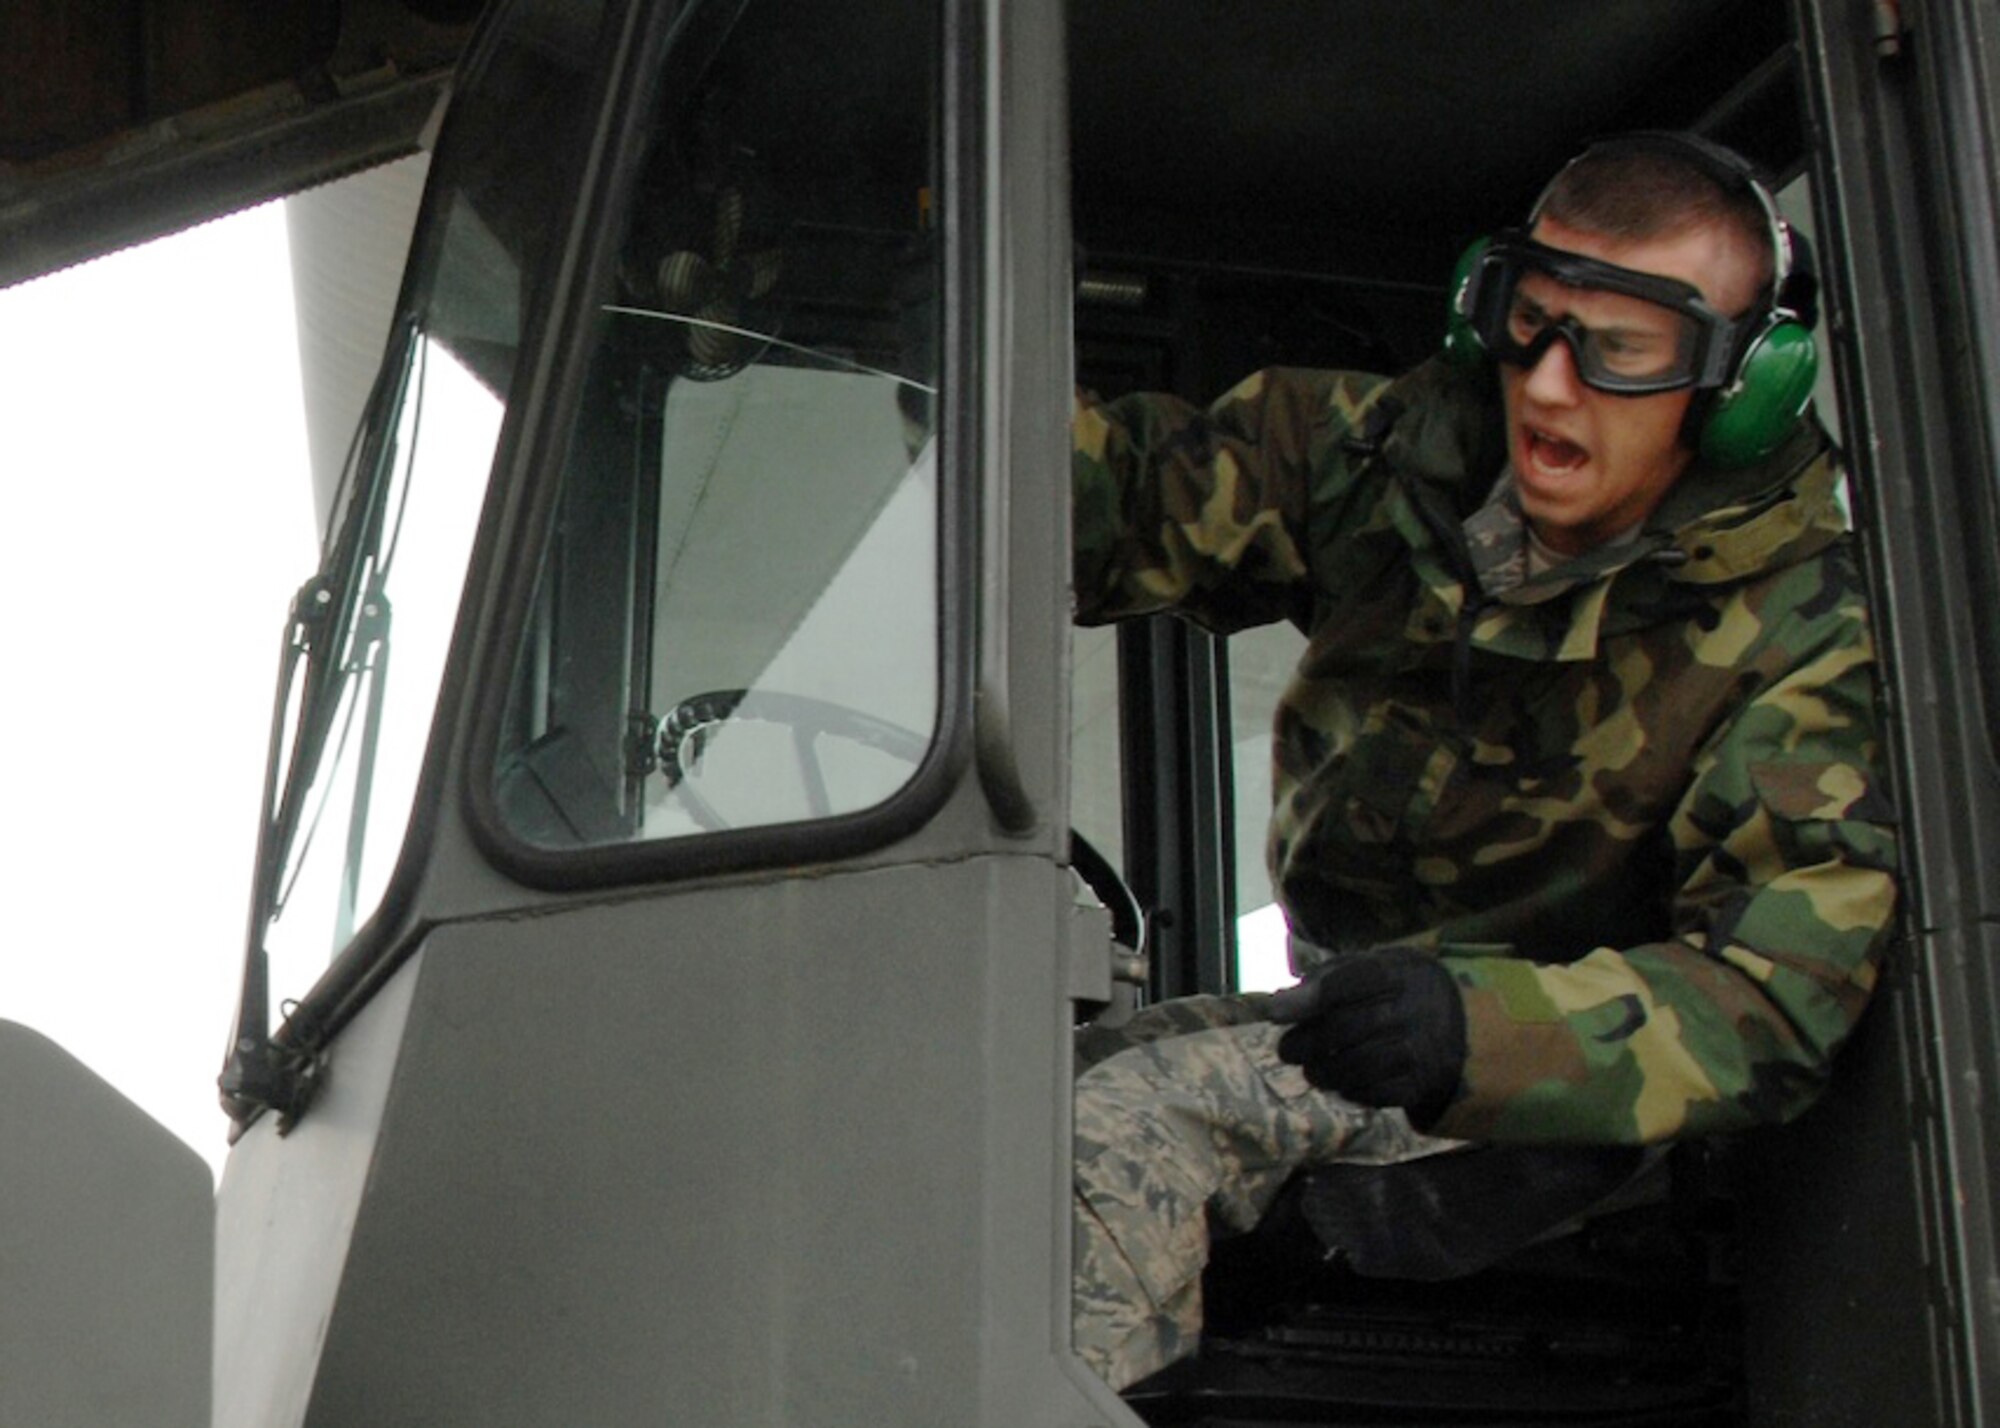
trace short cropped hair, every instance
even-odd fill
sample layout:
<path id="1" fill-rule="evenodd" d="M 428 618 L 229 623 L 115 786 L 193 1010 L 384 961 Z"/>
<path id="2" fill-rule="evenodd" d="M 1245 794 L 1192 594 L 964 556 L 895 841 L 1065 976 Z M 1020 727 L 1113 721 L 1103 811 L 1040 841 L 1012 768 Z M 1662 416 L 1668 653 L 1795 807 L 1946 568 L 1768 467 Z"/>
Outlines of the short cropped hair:
<path id="1" fill-rule="evenodd" d="M 1566 167 L 1549 186 L 1536 213 L 1568 227 L 1626 241 L 1641 241 L 1675 235 L 1713 221 L 1737 232 L 1757 257 L 1759 290 L 1768 289 L 1776 262 L 1766 209 L 1752 193 L 1726 184 L 1697 162 L 1666 149 L 1610 147 L 1586 153 Z"/>

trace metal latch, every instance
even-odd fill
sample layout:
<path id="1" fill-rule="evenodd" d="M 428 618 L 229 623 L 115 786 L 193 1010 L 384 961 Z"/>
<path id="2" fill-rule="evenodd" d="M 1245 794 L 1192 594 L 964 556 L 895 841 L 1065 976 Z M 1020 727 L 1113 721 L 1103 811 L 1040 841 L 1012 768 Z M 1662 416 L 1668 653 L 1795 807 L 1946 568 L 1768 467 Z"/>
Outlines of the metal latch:
<path id="1" fill-rule="evenodd" d="M 1109 1008 L 1106 1014 L 1120 1020 L 1136 1005 L 1136 992 L 1147 984 L 1149 970 L 1147 956 L 1113 939 L 1111 913 L 1101 906 L 1078 904 L 1069 908 L 1067 993 L 1070 999 L 1097 1012 Z"/>

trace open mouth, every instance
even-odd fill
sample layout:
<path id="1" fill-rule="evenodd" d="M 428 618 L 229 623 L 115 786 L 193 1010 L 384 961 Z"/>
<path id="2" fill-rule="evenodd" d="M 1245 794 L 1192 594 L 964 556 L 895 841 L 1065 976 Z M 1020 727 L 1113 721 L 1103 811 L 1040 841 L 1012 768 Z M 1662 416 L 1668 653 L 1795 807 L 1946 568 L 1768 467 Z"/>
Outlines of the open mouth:
<path id="1" fill-rule="evenodd" d="M 1589 459 L 1588 451 L 1573 441 L 1532 427 L 1524 427 L 1522 440 L 1524 464 L 1543 474 L 1562 475 L 1575 470 Z"/>

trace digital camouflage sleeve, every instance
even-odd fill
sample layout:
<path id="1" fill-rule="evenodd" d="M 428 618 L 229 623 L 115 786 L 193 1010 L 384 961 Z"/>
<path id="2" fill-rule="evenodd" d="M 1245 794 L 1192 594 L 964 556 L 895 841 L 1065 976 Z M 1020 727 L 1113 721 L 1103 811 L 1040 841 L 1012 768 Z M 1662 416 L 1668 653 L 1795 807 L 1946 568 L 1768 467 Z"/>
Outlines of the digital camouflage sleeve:
<path id="1" fill-rule="evenodd" d="M 1752 471 L 1689 470 L 1635 542 L 1595 551 L 1489 596 L 1469 555 L 1463 526 L 1492 489 L 1505 452 L 1492 387 L 1432 364 L 1402 379 L 1284 370 L 1257 374 L 1205 411 L 1168 398 L 1079 399 L 1074 422 L 1077 615 L 1088 623 L 1170 608 L 1221 632 L 1287 618 L 1310 638 L 1274 728 L 1273 883 L 1296 930 L 1334 951 L 1397 941 L 1435 949 L 1455 976 L 1467 1006 L 1469 1055 L 1459 1097 L 1432 1130 L 1453 1137 L 1572 1143 L 1654 1141 L 1787 1119 L 1813 1100 L 1871 991 L 1895 915 L 1894 824 L 1882 771 L 1869 619 L 1838 494 L 1839 466 L 1815 425 Z"/>

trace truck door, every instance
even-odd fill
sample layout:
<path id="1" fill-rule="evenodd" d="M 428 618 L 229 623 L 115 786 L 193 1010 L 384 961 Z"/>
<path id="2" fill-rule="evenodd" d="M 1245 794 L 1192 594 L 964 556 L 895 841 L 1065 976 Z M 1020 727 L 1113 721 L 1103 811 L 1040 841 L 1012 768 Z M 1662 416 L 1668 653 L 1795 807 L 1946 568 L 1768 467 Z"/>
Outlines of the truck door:
<path id="1" fill-rule="evenodd" d="M 463 73 L 440 143 L 383 377 L 357 445 L 326 562 L 294 610 L 246 1003 L 226 1088 L 242 1129 L 220 1198 L 219 1423 L 1030 1423 L 1124 1412 L 1067 1354 L 1067 1042 L 1072 987 L 1103 979 L 1104 919 L 1076 913 L 1061 841 L 1067 300 L 1056 13 L 1040 3 L 514 3 L 493 13 Z"/>

